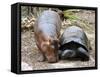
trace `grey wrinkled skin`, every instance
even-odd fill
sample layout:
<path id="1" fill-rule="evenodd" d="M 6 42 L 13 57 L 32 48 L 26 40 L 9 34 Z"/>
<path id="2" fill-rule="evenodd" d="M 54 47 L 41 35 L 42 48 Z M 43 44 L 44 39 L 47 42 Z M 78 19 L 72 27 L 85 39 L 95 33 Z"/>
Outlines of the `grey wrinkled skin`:
<path id="1" fill-rule="evenodd" d="M 88 39 L 84 31 L 80 28 L 76 26 L 73 26 L 69 27 L 65 30 L 60 39 L 60 45 L 61 43 L 59 55 L 61 59 L 67 59 L 72 58 L 70 59 L 79 58 L 81 60 L 89 60 L 89 48 L 90 48 Z"/>

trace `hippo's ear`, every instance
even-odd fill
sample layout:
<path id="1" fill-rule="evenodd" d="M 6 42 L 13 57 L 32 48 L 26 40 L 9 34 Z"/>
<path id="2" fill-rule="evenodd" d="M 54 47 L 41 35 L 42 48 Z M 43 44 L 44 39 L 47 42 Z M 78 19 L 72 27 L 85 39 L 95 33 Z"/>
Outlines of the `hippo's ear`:
<path id="1" fill-rule="evenodd" d="M 59 43 L 60 42 L 59 39 L 58 40 L 57 38 L 52 41 Z"/>
<path id="2" fill-rule="evenodd" d="M 58 12 L 58 13 L 60 17 L 60 18 L 63 22 L 64 18 L 64 13 L 61 11 Z"/>
<path id="3" fill-rule="evenodd" d="M 59 39 L 58 38 L 54 40 L 58 41 L 56 42 L 59 42 Z"/>
<path id="4" fill-rule="evenodd" d="M 54 44 L 59 44 L 60 41 L 56 38 L 51 39 L 49 40 L 50 44 L 56 45 Z"/>
<path id="5" fill-rule="evenodd" d="M 57 41 L 60 48 L 60 40 L 58 38 Z"/>
<path id="6" fill-rule="evenodd" d="M 54 45 L 57 45 L 59 48 L 59 41 L 60 40 L 56 39 L 54 40 L 53 41 Z"/>

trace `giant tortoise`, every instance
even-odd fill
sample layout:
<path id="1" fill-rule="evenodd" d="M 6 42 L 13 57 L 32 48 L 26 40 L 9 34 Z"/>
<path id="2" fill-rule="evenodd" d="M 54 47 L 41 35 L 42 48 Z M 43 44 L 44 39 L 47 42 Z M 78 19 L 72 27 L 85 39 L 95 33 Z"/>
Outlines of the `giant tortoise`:
<path id="1" fill-rule="evenodd" d="M 68 59 L 75 60 L 73 59 L 77 60 L 76 59 L 84 61 L 82 60 L 86 61 L 89 60 L 89 47 L 90 49 L 89 41 L 84 31 L 82 31 L 84 30 L 79 27 L 75 26 L 70 26 L 72 27 L 68 27 L 61 36 L 60 41 L 61 46 L 60 47 L 59 55 L 61 59 L 66 59 L 70 60 Z"/>

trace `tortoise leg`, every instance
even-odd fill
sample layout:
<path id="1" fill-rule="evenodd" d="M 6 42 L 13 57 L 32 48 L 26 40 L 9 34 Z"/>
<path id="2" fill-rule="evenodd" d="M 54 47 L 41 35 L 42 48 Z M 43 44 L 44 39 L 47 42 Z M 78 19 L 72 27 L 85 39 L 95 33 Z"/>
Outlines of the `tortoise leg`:
<path id="1" fill-rule="evenodd" d="M 74 50 L 68 49 L 62 52 L 64 53 L 61 54 L 61 58 L 64 59 L 66 59 L 75 57 L 76 53 Z"/>
<path id="2" fill-rule="evenodd" d="M 83 61 L 88 61 L 89 59 L 89 54 L 88 53 L 84 48 L 80 47 L 76 50 L 78 50 L 78 55 L 81 59 Z"/>

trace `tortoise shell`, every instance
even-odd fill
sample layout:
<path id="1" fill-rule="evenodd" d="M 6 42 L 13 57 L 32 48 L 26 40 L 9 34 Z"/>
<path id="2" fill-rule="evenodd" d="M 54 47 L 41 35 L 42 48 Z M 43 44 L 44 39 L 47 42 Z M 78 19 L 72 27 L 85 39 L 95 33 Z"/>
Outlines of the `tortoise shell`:
<path id="1" fill-rule="evenodd" d="M 89 42 L 87 37 L 84 31 L 80 28 L 76 26 L 70 26 L 72 27 L 68 27 L 61 36 L 60 41 L 60 46 L 61 44 L 60 48 L 61 52 L 60 50 L 60 55 L 68 56 L 66 55 L 70 54 L 66 52 L 68 52 L 69 49 L 71 55 L 72 51 L 75 55 L 74 54 L 73 57 L 76 57 L 76 55 L 79 56 L 80 56 L 84 54 L 85 55 L 88 57 L 90 56 L 88 56 L 89 46 Z M 79 50 L 78 55 L 77 52 L 78 48 L 80 51 Z M 67 54 L 64 55 L 64 53 L 67 53 Z M 80 54 L 81 52 L 81 55 Z"/>

